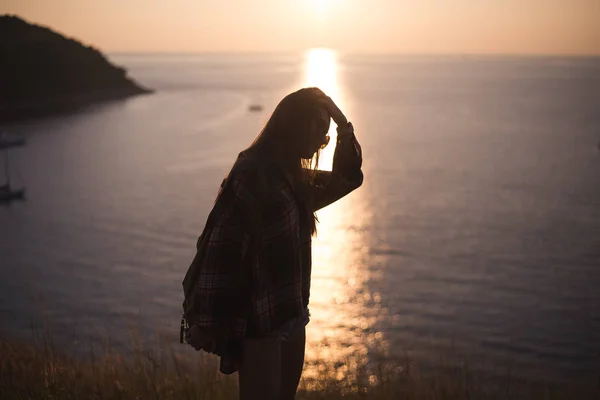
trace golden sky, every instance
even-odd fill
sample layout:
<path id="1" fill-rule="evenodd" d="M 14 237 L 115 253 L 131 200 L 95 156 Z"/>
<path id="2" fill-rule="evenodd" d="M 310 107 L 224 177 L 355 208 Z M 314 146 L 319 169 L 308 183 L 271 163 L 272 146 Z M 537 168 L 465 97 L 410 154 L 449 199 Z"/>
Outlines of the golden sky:
<path id="1" fill-rule="evenodd" d="M 141 52 L 293 52 L 313 47 L 327 47 L 344 52 L 395 53 L 452 53 L 473 54 L 477 53 L 582 54 L 600 54 L 600 0 L 0 0 L 0 13 L 16 14 L 32 22 L 48 26 L 108 52 L 132 51 Z"/>

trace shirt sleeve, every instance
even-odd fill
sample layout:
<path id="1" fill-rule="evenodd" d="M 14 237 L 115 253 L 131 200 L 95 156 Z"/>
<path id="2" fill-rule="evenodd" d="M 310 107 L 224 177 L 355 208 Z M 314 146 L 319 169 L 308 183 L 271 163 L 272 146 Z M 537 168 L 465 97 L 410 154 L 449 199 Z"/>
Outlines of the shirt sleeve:
<path id="1" fill-rule="evenodd" d="M 311 198 L 312 210 L 316 211 L 336 201 L 345 196 L 362 185 L 363 179 L 363 173 L 361 169 L 362 163 L 362 151 L 354 136 L 342 139 L 338 139 L 334 156 L 332 171 L 316 171 L 313 181 L 310 186 L 309 194 Z"/>

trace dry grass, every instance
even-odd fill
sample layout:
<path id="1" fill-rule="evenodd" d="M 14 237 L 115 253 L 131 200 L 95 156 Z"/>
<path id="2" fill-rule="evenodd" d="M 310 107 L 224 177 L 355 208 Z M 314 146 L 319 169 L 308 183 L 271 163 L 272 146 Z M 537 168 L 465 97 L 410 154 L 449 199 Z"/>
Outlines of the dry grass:
<path id="1" fill-rule="evenodd" d="M 0 399 L 237 399 L 237 377 L 218 374 L 215 358 L 187 352 L 175 352 L 172 347 L 159 344 L 141 345 L 139 341 L 132 341 L 131 356 L 124 356 L 110 349 L 109 342 L 100 350 L 89 345 L 89 356 L 84 359 L 63 354 L 56 349 L 50 338 L 46 335 L 30 345 L 13 340 L 0 339 Z M 600 399 L 600 388 L 597 381 L 586 386 L 561 388 L 507 381 L 494 385 L 486 385 L 463 363 L 455 363 L 452 367 L 423 375 L 410 360 L 381 361 L 368 371 L 364 359 L 349 359 L 343 366 L 320 362 L 317 367 L 320 375 L 314 379 L 302 381 L 297 399 L 399 399 L 453 399 Z"/>

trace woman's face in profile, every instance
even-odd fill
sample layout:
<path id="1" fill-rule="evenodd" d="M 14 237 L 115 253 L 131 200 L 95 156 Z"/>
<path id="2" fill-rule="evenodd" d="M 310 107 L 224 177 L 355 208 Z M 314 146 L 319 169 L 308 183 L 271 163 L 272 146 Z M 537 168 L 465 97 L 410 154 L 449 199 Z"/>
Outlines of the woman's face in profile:
<path id="1" fill-rule="evenodd" d="M 325 147 L 329 141 L 329 136 L 327 135 L 330 125 L 330 117 L 325 107 L 320 107 L 318 117 L 308 123 L 306 135 L 306 140 L 301 140 L 300 147 L 301 158 L 311 159 L 318 150 Z"/>

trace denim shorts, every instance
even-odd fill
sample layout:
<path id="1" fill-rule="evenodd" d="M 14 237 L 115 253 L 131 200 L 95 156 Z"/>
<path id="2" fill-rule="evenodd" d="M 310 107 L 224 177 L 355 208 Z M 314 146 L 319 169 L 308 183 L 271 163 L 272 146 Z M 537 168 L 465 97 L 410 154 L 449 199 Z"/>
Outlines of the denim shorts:
<path id="1" fill-rule="evenodd" d="M 304 308 L 303 314 L 290 320 L 277 329 L 262 337 L 265 338 L 272 338 L 276 340 L 287 341 L 302 330 L 308 323 L 310 319 L 310 313 L 308 308 Z M 222 348 L 220 354 L 220 364 L 219 371 L 225 374 L 230 374 L 238 370 L 239 368 L 241 350 L 241 342 L 235 347 L 231 347 L 231 344 Z"/>
<path id="2" fill-rule="evenodd" d="M 277 338 L 281 340 L 287 340 L 295 334 L 299 332 L 309 323 L 310 319 L 310 311 L 306 307 L 301 315 L 285 323 L 277 329 L 265 336 Z"/>

